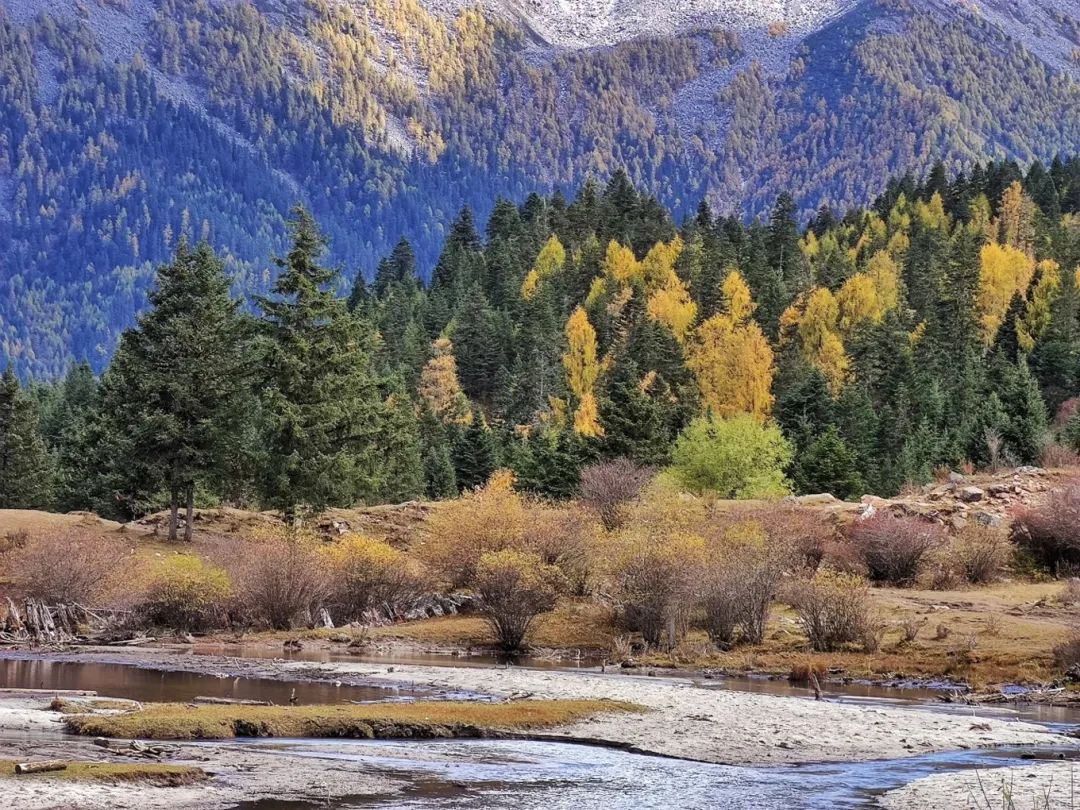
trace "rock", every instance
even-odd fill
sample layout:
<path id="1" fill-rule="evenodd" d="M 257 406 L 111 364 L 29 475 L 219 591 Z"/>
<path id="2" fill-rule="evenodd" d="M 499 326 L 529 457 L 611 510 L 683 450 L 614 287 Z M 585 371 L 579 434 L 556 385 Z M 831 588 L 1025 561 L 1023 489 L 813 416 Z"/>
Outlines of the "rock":
<path id="1" fill-rule="evenodd" d="M 957 531 L 963 530 L 968 524 L 967 519 L 962 516 L 957 514 L 950 517 L 949 522 L 950 526 Z"/>
<path id="2" fill-rule="evenodd" d="M 787 502 L 802 506 L 806 506 L 827 505 L 837 503 L 838 499 L 829 493 L 819 493 L 797 496 L 790 496 L 784 499 Z"/>
<path id="3" fill-rule="evenodd" d="M 982 501 L 985 495 L 984 491 L 980 488 L 975 486 L 969 486 L 962 488 L 959 492 L 959 499 L 967 503 Z"/>
<path id="4" fill-rule="evenodd" d="M 972 514 L 972 518 L 979 524 L 983 526 L 994 528 L 1001 526 L 1004 522 L 1002 516 L 986 511 L 979 511 Z"/>
<path id="5" fill-rule="evenodd" d="M 948 477 L 950 482 L 954 484 L 962 484 L 966 483 L 966 477 L 963 475 L 954 471 L 951 471 Z"/>

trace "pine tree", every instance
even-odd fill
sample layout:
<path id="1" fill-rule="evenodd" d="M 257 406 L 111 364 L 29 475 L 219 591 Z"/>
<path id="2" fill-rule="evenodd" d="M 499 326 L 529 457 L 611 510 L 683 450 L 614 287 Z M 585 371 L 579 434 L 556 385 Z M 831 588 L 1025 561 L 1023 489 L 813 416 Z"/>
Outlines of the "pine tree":
<path id="1" fill-rule="evenodd" d="M 644 465 L 661 465 L 667 462 L 672 444 L 677 431 L 671 423 L 662 401 L 653 389 L 662 385 L 655 372 L 643 375 L 630 357 L 620 357 L 606 381 L 599 406 L 599 421 L 604 430 L 601 446 L 607 457 L 626 457 Z"/>
<path id="2" fill-rule="evenodd" d="M 273 288 L 273 297 L 259 299 L 263 315 L 266 380 L 264 390 L 267 462 L 260 472 L 260 487 L 264 501 L 294 519 L 307 510 L 318 511 L 330 505 L 346 505 L 376 496 L 382 464 L 380 438 L 383 434 L 383 406 L 371 365 L 371 338 L 365 326 L 346 310 L 346 305 L 333 293 L 337 272 L 318 264 L 326 244 L 309 213 L 298 205 L 290 222 L 292 249 L 277 262 L 282 271 Z"/>
<path id="3" fill-rule="evenodd" d="M 104 411 L 114 435 L 126 434 L 129 453 L 113 459 L 113 463 L 141 468 L 166 491 L 170 511 L 169 540 L 177 539 L 178 510 L 182 501 L 186 506 L 185 540 L 191 540 L 196 485 L 207 482 L 232 448 L 230 435 L 238 430 L 239 403 L 245 389 L 245 360 L 243 348 L 243 324 L 221 261 L 204 241 L 193 250 L 182 241 L 172 262 L 159 267 L 155 288 L 148 297 L 152 308 L 139 318 L 137 327 L 125 333 L 117 360 L 124 386 L 107 385 Z"/>
<path id="4" fill-rule="evenodd" d="M 425 474 L 420 426 L 415 405 L 405 390 L 403 381 L 395 377 L 387 383 L 388 392 L 383 403 L 383 412 L 380 421 L 382 429 L 379 439 L 380 456 L 383 461 L 379 469 L 380 483 L 377 498 L 381 502 L 399 503 L 418 498 L 426 489 Z"/>
<path id="5" fill-rule="evenodd" d="M 474 418 L 471 423 L 460 435 L 454 446 L 453 461 L 455 476 L 458 487 L 463 491 L 469 490 L 484 485 L 498 466 L 498 453 L 495 441 L 491 431 L 480 418 Z"/>
<path id="6" fill-rule="evenodd" d="M 24 391 L 10 364 L 0 379 L 0 509 L 32 509 L 48 507 L 51 497 L 52 471 L 47 449 L 40 431 L 39 418 L 33 399 Z"/>
<path id="7" fill-rule="evenodd" d="M 792 474 L 792 479 L 796 489 L 803 493 L 817 493 L 826 492 L 844 500 L 858 498 L 864 493 L 865 484 L 858 470 L 857 460 L 834 425 L 829 426 L 796 454 Z"/>
<path id="8" fill-rule="evenodd" d="M 550 430 L 546 431 L 534 431 L 524 443 L 518 446 L 512 459 L 517 488 L 545 498 L 565 500 L 576 495 L 580 482 L 580 471 L 587 453 L 584 439 L 571 430 Z"/>
<path id="9" fill-rule="evenodd" d="M 59 387 L 58 399 L 50 413 L 42 420 L 44 437 L 53 454 L 55 463 L 54 504 L 60 511 L 91 510 L 95 506 L 91 494 L 95 487 L 92 482 L 98 472 L 93 458 L 94 422 L 98 415 L 98 383 L 89 364 L 83 362 L 72 366 Z"/>

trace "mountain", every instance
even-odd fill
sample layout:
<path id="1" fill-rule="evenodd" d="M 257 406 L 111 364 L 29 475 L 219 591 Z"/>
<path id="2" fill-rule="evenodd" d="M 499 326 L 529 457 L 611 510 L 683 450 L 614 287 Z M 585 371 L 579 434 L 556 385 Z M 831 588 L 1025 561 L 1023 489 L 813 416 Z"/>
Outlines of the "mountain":
<path id="1" fill-rule="evenodd" d="M 1080 18 L 1074 0 L 692 0 L 490 0 L 484 5 L 445 0 L 0 0 L 0 348 L 22 373 L 59 374 L 73 356 L 101 367 L 143 303 L 154 264 L 167 258 L 181 233 L 207 238 L 227 255 L 239 292 L 263 291 L 270 280 L 269 256 L 283 247 L 285 214 L 296 199 L 306 202 L 331 238 L 332 256 L 349 275 L 368 274 L 402 235 L 414 243 L 422 272 L 429 272 L 457 209 L 469 204 L 482 223 L 500 194 L 519 201 L 533 189 L 575 191 L 590 175 L 602 180 L 620 167 L 679 216 L 693 211 L 704 197 L 716 210 L 765 215 L 780 191 L 790 191 L 805 219 L 823 202 L 838 207 L 869 202 L 893 173 L 925 173 L 939 160 L 950 175 L 985 159 L 1046 160 L 1080 145 Z"/>

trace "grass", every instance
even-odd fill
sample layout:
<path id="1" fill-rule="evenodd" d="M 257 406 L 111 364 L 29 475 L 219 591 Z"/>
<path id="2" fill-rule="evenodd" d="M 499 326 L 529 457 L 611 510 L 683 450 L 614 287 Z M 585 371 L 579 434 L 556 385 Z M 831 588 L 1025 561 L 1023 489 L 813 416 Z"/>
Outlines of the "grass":
<path id="1" fill-rule="evenodd" d="M 0 780 L 8 779 L 76 782 L 135 783 L 159 787 L 174 787 L 201 783 L 209 780 L 209 775 L 201 769 L 196 767 L 153 763 L 134 763 L 70 762 L 65 770 L 23 775 L 15 774 L 15 760 L 0 760 Z"/>
<path id="2" fill-rule="evenodd" d="M 66 714 L 78 714 L 93 710 L 119 711 L 137 709 L 140 705 L 137 701 L 115 698 L 72 699 L 55 697 L 49 706 L 49 710 Z"/>
<path id="3" fill-rule="evenodd" d="M 86 736 L 159 739 L 163 740 L 218 739 L 237 737 L 308 737 L 382 739 L 472 737 L 498 736 L 499 732 L 523 731 L 550 728 L 582 720 L 600 713 L 640 710 L 632 704 L 602 700 L 526 700 L 507 703 L 488 703 L 453 701 L 428 701 L 411 703 L 283 707 L 152 704 L 141 710 L 117 715 L 69 715 L 64 719 L 69 731 Z"/>

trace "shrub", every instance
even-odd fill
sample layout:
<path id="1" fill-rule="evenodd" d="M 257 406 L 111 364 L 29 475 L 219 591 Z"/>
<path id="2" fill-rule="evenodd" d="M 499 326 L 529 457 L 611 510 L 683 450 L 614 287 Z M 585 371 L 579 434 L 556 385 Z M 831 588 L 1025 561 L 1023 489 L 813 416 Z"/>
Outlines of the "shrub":
<path id="1" fill-rule="evenodd" d="M 513 488 L 514 479 L 510 471 L 502 470 L 496 472 L 485 486 L 468 493 L 458 500 L 440 505 L 427 520 L 422 541 L 415 549 L 415 554 L 444 586 L 455 588 L 467 587 L 473 582 L 480 557 L 485 553 L 522 548 L 527 521 L 525 501 Z"/>
<path id="2" fill-rule="evenodd" d="M 1080 466 L 1080 453 L 1071 447 L 1055 442 L 1049 442 L 1043 450 L 1039 464 L 1046 469 L 1059 469 Z"/>
<path id="3" fill-rule="evenodd" d="M 27 538 L 23 546 L 14 551 L 11 571 L 14 582 L 25 594 L 50 604 L 76 602 L 87 604 L 94 603 L 106 598 L 113 592 L 120 569 L 129 565 L 131 549 L 116 538 L 108 538 L 80 529 L 73 529 L 61 533 Z"/>
<path id="4" fill-rule="evenodd" d="M 527 507 L 527 524 L 522 537 L 522 548 L 537 555 L 545 564 L 554 566 L 561 572 L 570 593 L 577 596 L 586 596 L 590 591 L 594 580 L 595 548 L 599 527 L 584 510 L 568 506 L 554 506 L 542 504 L 532 504 Z"/>
<path id="5" fill-rule="evenodd" d="M 872 623 L 870 615 L 869 590 L 865 580 L 855 575 L 823 569 L 812 578 L 795 584 L 790 590 L 788 598 L 814 650 L 825 652 L 834 651 L 846 644 L 866 641 Z"/>
<path id="6" fill-rule="evenodd" d="M 385 604 L 392 610 L 398 610 L 417 598 L 423 590 L 423 579 L 416 565 L 406 554 L 383 541 L 359 535 L 351 535 L 338 542 L 325 551 L 329 580 L 328 606 L 335 620 L 340 622 L 356 620 L 366 611 Z"/>
<path id="7" fill-rule="evenodd" d="M 753 513 L 753 518 L 760 523 L 766 534 L 773 543 L 786 545 L 793 556 L 793 560 L 812 572 L 820 566 L 829 548 L 837 540 L 837 531 L 830 517 L 815 509 L 783 504 L 777 504 Z"/>
<path id="8" fill-rule="evenodd" d="M 309 625 L 315 613 L 329 594 L 329 586 L 324 557 L 320 552 L 321 539 L 315 535 L 296 530 L 277 530 L 267 529 L 265 533 L 252 535 L 237 542 L 222 562 L 234 582 L 236 610 L 242 619 L 277 630 L 287 630 L 298 624 Z"/>
<path id="9" fill-rule="evenodd" d="M 709 546 L 707 559 L 699 586 L 707 631 L 713 643 L 722 649 L 732 647 L 738 630 L 744 643 L 758 644 L 763 640 L 770 606 L 784 574 L 790 566 L 793 558 L 790 545 L 770 538 L 757 521 L 744 521 L 725 530 L 723 536 Z"/>
<path id="10" fill-rule="evenodd" d="M 580 491 L 582 503 L 597 513 L 605 528 L 610 531 L 620 528 L 625 518 L 626 506 L 637 499 L 654 473 L 651 468 L 641 466 L 626 458 L 617 458 L 586 466 L 581 473 Z"/>
<path id="11" fill-rule="evenodd" d="M 509 653 L 520 649 L 536 616 L 552 609 L 559 589 L 560 572 L 553 566 L 544 564 L 537 555 L 508 549 L 485 553 L 478 562 L 475 581 L 480 610 L 494 631 L 500 647 Z"/>
<path id="12" fill-rule="evenodd" d="M 1056 667 L 1064 672 L 1068 672 L 1080 666 L 1080 636 L 1074 635 L 1064 642 L 1055 646 L 1053 650 L 1054 659 Z"/>
<path id="13" fill-rule="evenodd" d="M 1068 580 L 1059 593 L 1057 597 L 1057 601 L 1065 605 L 1075 605 L 1080 604 L 1080 579 L 1073 577 Z"/>
<path id="14" fill-rule="evenodd" d="M 1022 509 L 1014 520 L 1011 532 L 1012 540 L 1033 556 L 1039 564 L 1056 573 L 1076 569 L 1080 564 L 1080 483 L 1074 482 L 1065 487 L 1050 493 L 1042 504 Z"/>
<path id="15" fill-rule="evenodd" d="M 964 528 L 950 544 L 949 552 L 957 571 L 969 584 L 984 584 L 997 580 L 1008 563 L 1012 549 L 1004 533 L 989 527 L 971 525 Z"/>
<path id="16" fill-rule="evenodd" d="M 763 423 L 748 414 L 724 419 L 711 415 L 694 419 L 678 438 L 673 451 L 672 471 L 681 485 L 694 492 L 716 492 L 721 498 L 746 499 L 774 497 L 789 494 L 790 487 L 783 473 L 792 460 L 792 448 L 776 425 Z"/>
<path id="17" fill-rule="evenodd" d="M 847 536 L 866 566 L 871 580 L 901 586 L 911 585 L 918 577 L 928 553 L 945 542 L 946 534 L 940 526 L 917 518 L 897 517 L 880 510 L 871 517 L 854 522 L 848 527 Z"/>
<path id="18" fill-rule="evenodd" d="M 194 555 L 176 554 L 161 561 L 153 572 L 136 606 L 135 614 L 146 624 L 188 631 L 200 631 L 224 625 L 231 590 L 229 577 L 224 570 Z"/>
<path id="19" fill-rule="evenodd" d="M 704 555 L 704 544 L 700 537 L 673 531 L 655 531 L 648 527 L 634 525 L 605 542 L 606 559 L 615 599 L 629 628 L 639 630 L 647 644 L 657 646 L 666 644 L 673 647 L 685 630 Z"/>

